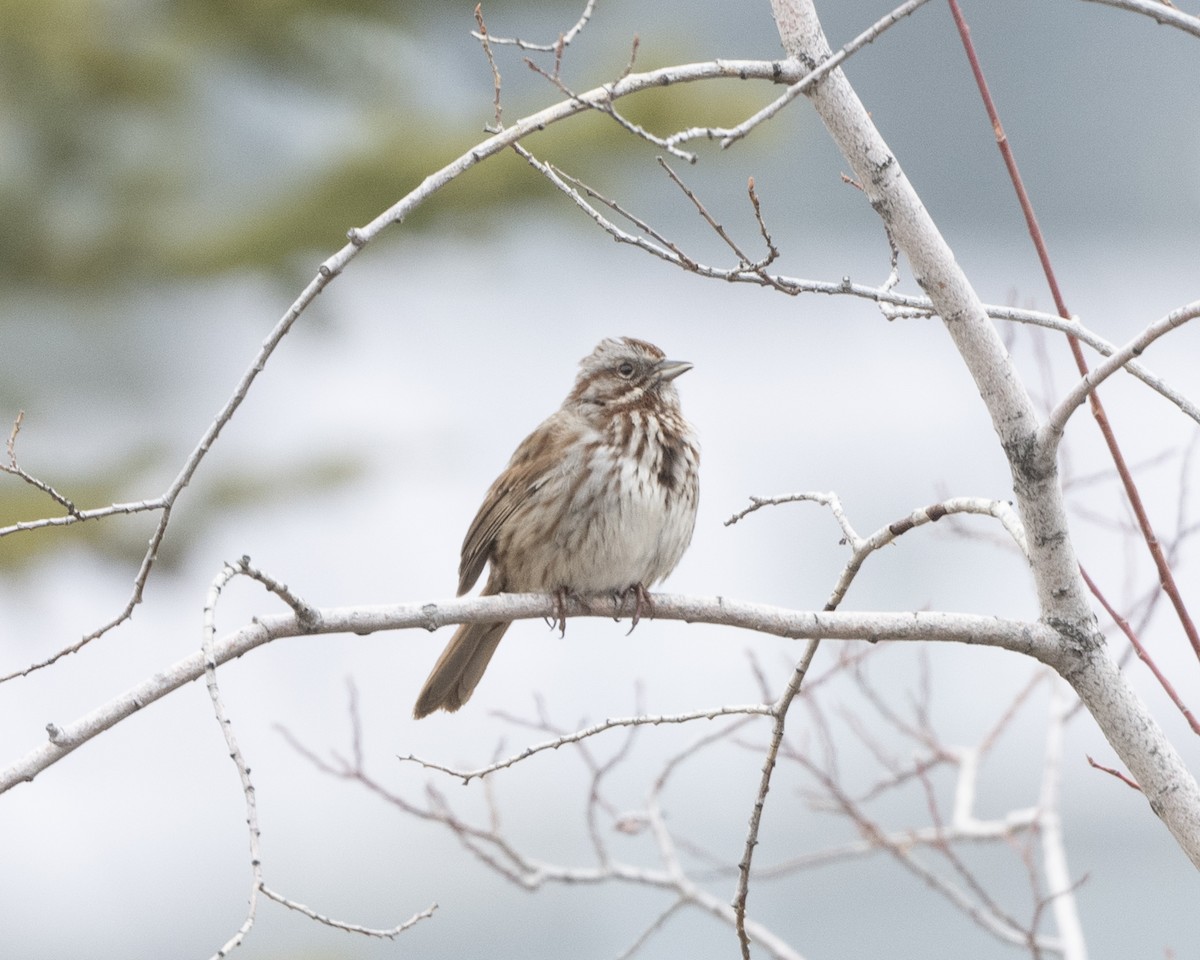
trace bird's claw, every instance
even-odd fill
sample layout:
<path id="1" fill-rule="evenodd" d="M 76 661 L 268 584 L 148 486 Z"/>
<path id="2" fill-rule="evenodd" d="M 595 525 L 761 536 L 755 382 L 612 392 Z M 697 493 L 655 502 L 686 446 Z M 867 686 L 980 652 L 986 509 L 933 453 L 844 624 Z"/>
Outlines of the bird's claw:
<path id="1" fill-rule="evenodd" d="M 565 637 L 566 617 L 565 607 L 568 594 L 566 588 L 560 587 L 554 593 L 555 600 L 552 618 L 550 622 L 551 630 L 560 629 L 560 638 Z"/>
<path id="2" fill-rule="evenodd" d="M 652 619 L 655 611 L 653 600 L 645 585 L 639 582 L 632 585 L 619 596 L 618 600 L 623 600 L 625 596 L 632 594 L 634 601 L 634 607 L 631 622 L 631 626 L 627 636 L 632 633 L 640 621 L 643 613 L 648 613 Z"/>

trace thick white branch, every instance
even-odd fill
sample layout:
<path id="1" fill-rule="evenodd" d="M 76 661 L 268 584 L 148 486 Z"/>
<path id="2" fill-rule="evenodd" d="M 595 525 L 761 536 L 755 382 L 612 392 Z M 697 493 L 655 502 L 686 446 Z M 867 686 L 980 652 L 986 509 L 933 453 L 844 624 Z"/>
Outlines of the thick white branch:
<path id="1" fill-rule="evenodd" d="M 1032 563 L 1042 614 L 1081 620 L 1091 615 L 1069 534 L 1053 458 L 1036 458 L 1038 423 L 1035 410 L 983 305 L 886 142 L 842 71 L 834 70 L 807 94 L 897 246 L 908 259 L 915 277 L 930 298 L 975 382 L 1012 467 L 1019 508 L 1029 537 Z M 811 0 L 772 0 L 785 50 L 808 69 L 831 55 Z"/>
<path id="2" fill-rule="evenodd" d="M 654 594 L 654 618 L 720 624 L 794 639 L 952 641 L 1001 647 L 1051 663 L 1056 653 L 1055 633 L 1041 624 L 958 613 L 811 612 L 717 598 Z M 293 636 L 339 633 L 367 634 L 385 630 L 423 628 L 432 631 L 450 624 L 554 617 L 558 607 L 555 597 L 538 594 L 508 594 L 399 605 L 314 609 L 302 620 L 296 613 L 263 616 L 212 644 L 212 661 L 221 665 L 273 640 Z M 198 650 L 66 726 L 48 724 L 49 741 L 0 772 L 0 793 L 35 776 L 84 743 L 172 691 L 204 675 L 204 653 Z M 614 603 L 607 598 L 590 601 L 567 600 L 567 616 L 632 616 L 633 602 Z"/>
<path id="3" fill-rule="evenodd" d="M 839 68 L 807 94 L 898 248 L 906 255 L 918 281 L 930 297 L 983 400 L 1010 465 L 1018 508 L 1026 531 L 1042 621 L 1059 632 L 1060 654 L 1046 660 L 1072 685 L 1119 756 L 1140 783 L 1154 812 L 1161 818 L 1192 862 L 1200 868 L 1200 786 L 1109 656 L 1091 610 L 1072 541 L 1052 445 L 1039 443 L 1039 427 L 1033 405 L 975 291 L 843 72 Z M 811 0 L 772 0 L 772 8 L 786 52 L 809 70 L 832 55 Z"/>

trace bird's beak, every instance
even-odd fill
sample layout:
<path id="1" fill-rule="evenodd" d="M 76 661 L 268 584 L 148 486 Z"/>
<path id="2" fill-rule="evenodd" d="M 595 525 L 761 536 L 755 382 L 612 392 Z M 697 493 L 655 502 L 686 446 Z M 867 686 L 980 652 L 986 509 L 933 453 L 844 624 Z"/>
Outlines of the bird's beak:
<path id="1" fill-rule="evenodd" d="M 656 369 L 660 382 L 666 382 L 671 381 L 686 372 L 692 369 L 693 364 L 689 362 L 664 359 L 656 365 Z"/>

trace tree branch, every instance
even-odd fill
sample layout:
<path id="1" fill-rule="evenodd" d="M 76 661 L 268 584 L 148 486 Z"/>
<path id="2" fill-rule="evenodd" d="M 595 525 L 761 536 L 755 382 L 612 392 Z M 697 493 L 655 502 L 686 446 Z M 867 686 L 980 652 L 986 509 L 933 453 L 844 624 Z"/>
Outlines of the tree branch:
<path id="1" fill-rule="evenodd" d="M 1161 818 L 1191 861 L 1200 868 L 1200 785 L 1108 655 L 1079 572 L 1056 463 L 1037 443 L 1039 426 L 1033 405 L 978 297 L 898 162 L 842 71 L 834 70 L 809 92 L 809 98 L 891 236 L 911 264 L 915 277 L 930 297 L 983 400 L 1012 471 L 1014 491 L 1030 549 L 1030 566 L 1036 583 L 1041 620 L 1060 634 L 1061 658 L 1054 668 L 1071 684 L 1115 750 L 1143 788 L 1153 811 Z M 775 19 L 787 54 L 808 67 L 822 62 L 832 55 L 811 0 L 771 0 Z"/>
<path id="2" fill-rule="evenodd" d="M 1069 418 L 1103 382 L 1135 358 L 1159 338 L 1200 315 L 1200 301 L 1193 301 L 1174 310 L 1142 331 L 1139 335 L 1109 356 L 1105 361 L 1085 375 L 1059 403 L 1051 413 L 1042 429 L 1039 443 L 1055 448 L 1060 441 Z"/>
<path id="3" fill-rule="evenodd" d="M 654 619 L 721 624 L 794 639 L 931 641 L 972 643 L 1005 648 L 1053 664 L 1060 653 L 1054 632 L 1043 624 L 960 613 L 811 612 L 725 599 L 654 594 Z M 431 631 L 452 624 L 550 618 L 556 613 L 558 600 L 550 594 L 506 594 L 423 603 L 318 609 L 307 626 L 296 613 L 264 616 L 213 643 L 212 662 L 222 664 L 276 639 L 303 635 L 345 633 L 366 634 L 386 630 L 421 628 Z M 83 744 L 153 702 L 204 675 L 204 653 L 198 650 L 66 726 L 48 725 L 49 740 L 0 773 L 0 793 L 35 776 Z M 632 617 L 634 601 L 605 598 L 593 601 L 568 599 L 564 607 L 567 616 Z"/>
<path id="4" fill-rule="evenodd" d="M 626 76 L 538 112 L 495 134 L 430 176 L 415 189 L 363 227 L 348 230 L 349 243 L 319 265 L 318 271 L 264 340 L 260 350 L 186 460 L 181 470 L 163 494 L 134 505 L 126 504 L 0 529 L 0 535 L 45 526 L 62 525 L 119 512 L 162 511 L 135 579 L 131 596 L 119 614 L 105 625 L 40 662 L 1 678 L 0 682 L 43 668 L 76 651 L 129 619 L 140 601 L 168 526 L 175 501 L 191 481 L 206 454 L 231 419 L 284 336 L 316 296 L 337 277 L 362 248 L 387 227 L 399 222 L 437 191 L 470 168 L 550 124 L 590 109 L 603 109 L 614 100 L 638 91 L 714 78 L 759 79 L 777 83 L 795 83 L 805 75 L 796 65 L 769 61 L 721 60 L 670 67 Z"/>
<path id="5" fill-rule="evenodd" d="M 1150 17 L 1160 24 L 1174 27 L 1200 38 L 1200 18 L 1186 13 L 1160 0 L 1087 0 L 1087 2 L 1099 3 L 1115 7 Z"/>
<path id="6" fill-rule="evenodd" d="M 719 139 L 722 149 L 727 148 L 743 138 L 757 126 L 770 119 L 795 99 L 804 93 L 830 71 L 836 68 L 856 51 L 872 43 L 881 35 L 902 19 L 912 14 L 929 0 L 906 0 L 844 46 L 836 53 L 813 70 L 800 81 L 790 86 L 784 94 L 746 120 L 732 128 L 691 128 L 679 132 L 667 138 L 667 148 L 673 153 L 680 153 L 675 148 L 680 143 L 699 138 Z"/>

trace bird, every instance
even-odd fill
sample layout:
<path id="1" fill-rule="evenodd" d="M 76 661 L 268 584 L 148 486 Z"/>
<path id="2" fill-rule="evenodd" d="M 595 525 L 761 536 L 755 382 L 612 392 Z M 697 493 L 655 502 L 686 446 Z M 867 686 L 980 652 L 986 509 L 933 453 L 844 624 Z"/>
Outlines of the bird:
<path id="1" fill-rule="evenodd" d="M 694 429 L 683 416 L 674 380 L 692 368 L 692 363 L 667 359 L 662 349 L 634 337 L 604 338 L 581 363 L 572 389 L 561 405 L 520 444 L 488 491 L 461 544 L 458 596 L 471 590 L 487 565 L 490 573 L 480 595 L 529 592 L 555 593 L 560 607 L 567 596 L 636 595 L 635 620 L 648 599 L 647 589 L 671 574 L 691 542 L 698 508 L 700 448 Z M 417 720 L 437 710 L 456 711 L 471 697 L 510 622 L 460 624 L 415 700 L 413 715 Z"/>

